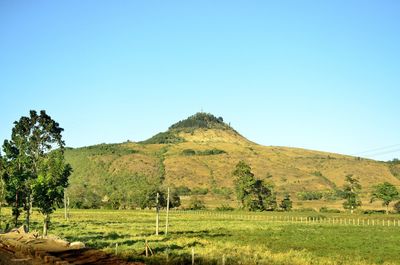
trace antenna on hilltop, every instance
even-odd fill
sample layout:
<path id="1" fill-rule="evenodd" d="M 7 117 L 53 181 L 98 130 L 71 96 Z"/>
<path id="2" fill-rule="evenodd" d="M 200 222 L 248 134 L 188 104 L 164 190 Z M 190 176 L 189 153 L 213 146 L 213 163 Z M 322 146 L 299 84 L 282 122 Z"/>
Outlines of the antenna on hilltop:
<path id="1" fill-rule="evenodd" d="M 201 108 L 201 113 L 203 113 L 203 108 Z"/>

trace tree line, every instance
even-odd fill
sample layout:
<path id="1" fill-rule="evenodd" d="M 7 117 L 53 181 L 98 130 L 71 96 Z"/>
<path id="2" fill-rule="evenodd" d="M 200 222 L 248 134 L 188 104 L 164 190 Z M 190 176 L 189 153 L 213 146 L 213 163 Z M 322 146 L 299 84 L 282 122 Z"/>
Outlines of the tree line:
<path id="1" fill-rule="evenodd" d="M 25 214 L 25 223 L 29 231 L 30 219 L 33 208 L 37 209 L 44 217 L 43 226 L 43 233 L 46 235 L 50 221 L 50 216 L 56 208 L 61 206 L 72 170 L 71 166 L 66 162 L 64 157 L 65 143 L 62 138 L 63 129 L 43 110 L 39 113 L 30 110 L 29 116 L 24 116 L 14 123 L 10 140 L 5 140 L 0 153 L 0 209 L 4 202 L 12 208 L 13 224 L 17 226 L 21 215 Z M 92 208 L 107 207 L 115 209 L 166 207 L 166 190 L 162 178 L 152 179 L 143 175 L 136 174 L 125 178 L 123 183 L 117 182 L 110 176 L 103 185 L 103 192 L 102 196 L 87 187 L 85 182 L 67 191 L 75 198 L 74 207 L 79 208 Z M 292 210 L 292 202 L 290 194 L 286 193 L 280 202 L 277 201 L 276 192 L 273 185 L 255 177 L 250 166 L 245 161 L 239 161 L 233 171 L 235 193 L 242 209 L 252 211 L 273 211 L 279 209 L 286 211 Z M 345 178 L 345 184 L 339 192 L 344 199 L 343 208 L 352 212 L 361 206 L 360 193 L 362 189 L 359 180 L 348 174 Z M 399 193 L 394 185 L 386 182 L 375 186 L 370 198 L 371 202 L 380 200 L 388 213 L 390 203 L 400 199 Z M 170 196 L 170 208 L 181 206 L 179 194 L 180 189 L 172 189 Z M 194 197 L 189 208 L 205 208 L 204 203 Z M 157 192 L 159 196 L 159 204 L 155 205 Z M 400 209 L 400 202 L 396 202 L 396 207 Z M 221 208 L 228 209 L 227 205 Z"/>
<path id="2" fill-rule="evenodd" d="M 243 161 L 241 161 L 237 164 L 233 174 L 237 199 L 240 203 L 241 208 L 251 211 L 272 211 L 278 209 L 278 205 L 276 199 L 276 194 L 273 185 L 265 183 L 263 180 L 256 179 L 251 170 L 251 167 Z M 343 203 L 343 208 L 348 210 L 352 213 L 359 207 L 361 206 L 360 192 L 362 189 L 358 179 L 353 177 L 353 175 L 347 175 L 345 178 L 345 184 L 342 189 L 335 191 L 345 200 Z M 400 199 L 400 193 L 394 185 L 388 182 L 384 182 L 373 187 L 373 190 L 370 199 L 371 203 L 378 200 L 382 201 L 382 205 L 386 208 L 386 213 L 389 214 L 389 207 L 390 203 Z M 285 194 L 279 205 L 280 209 L 287 211 L 292 209 L 292 202 L 289 194 Z M 400 200 L 394 206 L 396 210 L 400 212 Z M 322 198 L 322 193 L 314 193 L 309 196 L 318 196 L 318 198 Z"/>

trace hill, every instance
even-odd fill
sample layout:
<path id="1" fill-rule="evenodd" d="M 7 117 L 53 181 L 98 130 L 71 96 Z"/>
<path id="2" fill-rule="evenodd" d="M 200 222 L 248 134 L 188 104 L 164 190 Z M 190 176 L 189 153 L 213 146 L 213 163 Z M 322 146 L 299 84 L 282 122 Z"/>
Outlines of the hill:
<path id="1" fill-rule="evenodd" d="M 143 142 L 127 142 L 119 144 L 105 144 L 66 150 L 66 159 L 72 166 L 74 171 L 70 179 L 70 188 L 71 200 L 79 203 L 81 207 L 90 207 L 96 201 L 98 205 L 114 196 L 116 200 L 128 200 L 132 192 L 140 192 L 143 183 L 153 183 L 176 188 L 183 194 L 207 194 L 203 197 L 211 205 L 217 196 L 219 202 L 214 202 L 214 206 L 219 206 L 222 199 L 229 203 L 234 203 L 232 170 L 239 161 L 244 160 L 250 164 L 256 177 L 272 183 L 279 195 L 289 191 L 294 197 L 301 192 L 328 192 L 342 186 L 346 175 L 352 174 L 359 179 L 365 193 L 364 200 L 367 200 L 367 194 L 375 184 L 387 181 L 399 187 L 400 183 L 398 163 L 387 163 L 338 154 L 294 148 L 274 146 L 262 146 L 247 140 L 221 119 L 206 113 L 198 113 L 174 124 L 165 132 L 160 133 Z"/>

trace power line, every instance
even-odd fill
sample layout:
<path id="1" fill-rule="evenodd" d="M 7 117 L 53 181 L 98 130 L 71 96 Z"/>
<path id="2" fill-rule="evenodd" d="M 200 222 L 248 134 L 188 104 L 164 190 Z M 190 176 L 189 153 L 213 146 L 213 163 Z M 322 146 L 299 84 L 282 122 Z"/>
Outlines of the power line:
<path id="1" fill-rule="evenodd" d="M 400 152 L 400 149 L 392 149 L 394 150 L 389 150 L 382 152 L 374 153 L 367 156 L 369 157 L 375 157 L 380 155 L 393 153 L 398 152 Z"/>
<path id="2" fill-rule="evenodd" d="M 360 152 L 353 154 L 353 156 L 359 155 L 367 153 L 369 153 L 382 150 L 395 147 L 400 146 L 400 144 L 393 144 L 395 145 L 391 145 L 378 148 L 368 150 Z"/>

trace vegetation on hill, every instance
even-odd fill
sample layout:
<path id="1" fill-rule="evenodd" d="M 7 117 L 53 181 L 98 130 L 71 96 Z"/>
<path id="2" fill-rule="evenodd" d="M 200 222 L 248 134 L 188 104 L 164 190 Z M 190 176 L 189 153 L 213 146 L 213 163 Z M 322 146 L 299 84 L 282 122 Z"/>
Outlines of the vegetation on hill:
<path id="1" fill-rule="evenodd" d="M 211 129 L 226 129 L 230 128 L 229 125 L 225 124 L 222 117 L 218 117 L 218 118 L 213 115 L 209 113 L 199 112 L 189 117 L 174 124 L 169 127 L 170 130 L 183 129 L 196 129 L 200 128 Z"/>
<path id="2" fill-rule="evenodd" d="M 175 188 L 181 196 L 199 196 L 207 207 L 217 208 L 224 204 L 234 207 L 238 206 L 234 192 L 234 179 L 231 174 L 238 162 L 242 160 L 251 167 L 251 171 L 256 179 L 273 184 L 275 193 L 279 203 L 286 193 L 294 199 L 293 208 L 306 207 L 317 207 L 342 208 L 343 194 L 339 187 L 344 187 L 346 175 L 353 174 L 363 188 L 359 194 L 364 209 L 381 207 L 378 202 L 371 205 L 369 201 L 372 190 L 375 185 L 387 181 L 400 187 L 400 180 L 394 176 L 392 166 L 399 166 L 396 162 L 386 163 L 329 153 L 293 148 L 258 145 L 249 141 L 231 129 L 220 129 L 230 127 L 224 123 L 222 119 L 209 114 L 199 113 L 173 125 L 169 131 L 157 135 L 142 143 L 127 142 L 122 144 L 100 145 L 66 150 L 66 158 L 74 170 L 70 178 L 70 187 L 68 188 L 71 204 L 76 207 L 95 208 L 103 207 L 116 208 L 131 208 L 141 204 L 125 199 L 123 194 L 130 194 L 129 188 L 134 190 L 136 178 L 142 179 L 144 183 L 156 183 L 160 189 Z M 187 207 L 190 199 L 182 198 L 182 207 Z M 118 190 L 126 190 L 118 195 Z"/>
<path id="3" fill-rule="evenodd" d="M 185 141 L 184 139 L 178 136 L 176 132 L 172 131 L 165 131 L 167 132 L 162 132 L 157 134 L 150 138 L 146 140 L 141 142 L 143 144 L 171 144 L 183 142 Z"/>
<path id="4" fill-rule="evenodd" d="M 146 144 L 173 144 L 185 142 L 185 139 L 177 135 L 181 132 L 186 132 L 193 133 L 197 129 L 218 129 L 225 130 L 229 129 L 233 131 L 231 127 L 223 122 L 223 118 L 221 117 L 218 118 L 211 114 L 202 112 L 200 112 L 193 115 L 170 126 L 166 132 L 161 132 L 146 140 L 139 143 Z"/>

